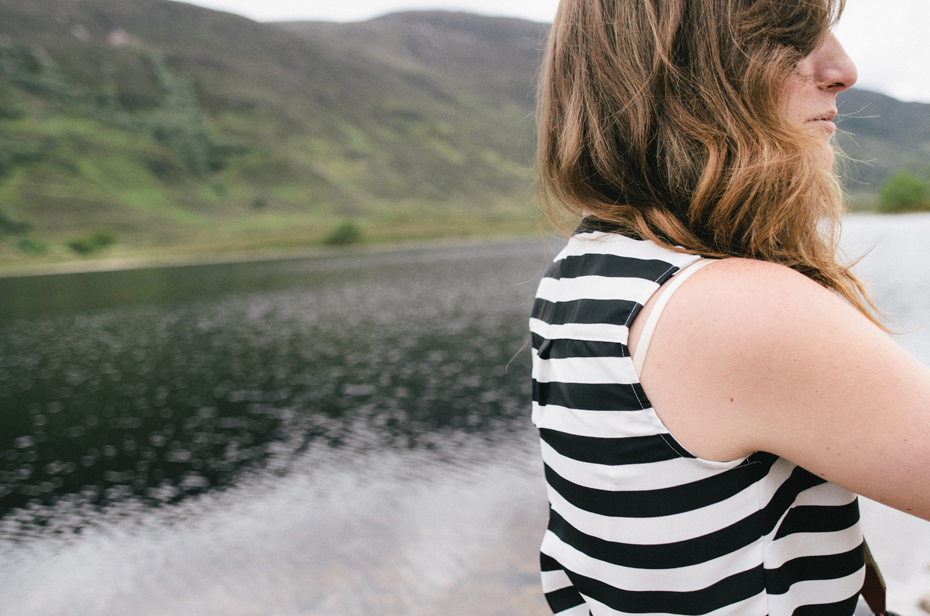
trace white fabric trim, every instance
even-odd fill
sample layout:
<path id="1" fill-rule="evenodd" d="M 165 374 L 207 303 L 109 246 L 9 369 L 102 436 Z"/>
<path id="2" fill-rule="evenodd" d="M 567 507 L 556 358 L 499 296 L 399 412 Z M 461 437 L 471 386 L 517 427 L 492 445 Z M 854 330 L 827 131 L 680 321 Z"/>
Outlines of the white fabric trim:
<path id="1" fill-rule="evenodd" d="M 707 265 L 714 261 L 713 259 L 702 259 L 678 271 L 665 289 L 660 290 L 659 298 L 648 317 L 638 342 L 635 355 L 632 356 L 635 373 L 639 377 L 641 373 L 647 351 L 659 319 L 667 304 L 673 294 L 685 280 L 702 267 Z"/>

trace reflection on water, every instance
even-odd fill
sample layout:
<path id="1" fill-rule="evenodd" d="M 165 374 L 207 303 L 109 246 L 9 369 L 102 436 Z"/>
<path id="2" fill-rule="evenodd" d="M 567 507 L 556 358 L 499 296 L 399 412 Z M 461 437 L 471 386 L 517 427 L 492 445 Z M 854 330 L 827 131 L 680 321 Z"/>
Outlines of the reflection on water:
<path id="1" fill-rule="evenodd" d="M 538 584 L 536 554 L 547 510 L 535 435 L 529 421 L 529 358 L 523 347 L 535 278 L 547 262 L 540 240 L 519 243 L 336 256 L 301 260 L 0 280 L 0 615 L 131 614 L 227 614 L 540 616 L 547 613 Z M 884 239 L 859 267 L 881 303 L 905 329 L 917 329 L 930 315 L 930 216 L 889 218 L 855 217 L 848 222 L 845 243 L 853 253 Z M 901 523 L 895 514 L 868 502 L 863 508 L 867 536 L 893 585 L 891 607 L 905 616 L 917 616 L 916 599 L 930 591 L 930 552 L 901 555 Z M 930 327 L 901 337 L 908 350 L 930 365 Z M 916 520 L 903 545 L 930 549 L 929 526 Z"/>
<path id="2" fill-rule="evenodd" d="M 0 282 L 0 292 L 16 287 L 19 299 L 0 324 L 0 597 L 0 614 L 438 614 L 545 614 L 538 586 L 536 551 L 544 524 L 545 498 L 527 412 L 529 359 L 522 349 L 535 276 L 545 262 L 539 240 L 521 243 L 172 270 L 101 274 Z M 159 288 L 127 302 L 127 288 Z M 95 288 L 97 295 L 57 293 L 62 288 Z"/>
<path id="3" fill-rule="evenodd" d="M 385 451 L 356 457 L 346 450 L 300 456 L 294 471 L 273 481 L 246 478 L 229 491 L 205 493 L 158 512 L 125 511 L 123 519 L 110 518 L 106 527 L 92 528 L 67 543 L 46 539 L 21 545 L 0 564 L 0 614 L 178 615 L 233 614 L 369 615 L 542 616 L 546 613 L 538 582 L 537 551 L 545 521 L 545 504 L 537 469 L 502 461 L 485 461 L 478 445 L 467 469 L 441 467 L 426 450 Z"/>
<path id="4" fill-rule="evenodd" d="M 7 539 L 77 529 L 109 506 L 129 500 L 145 507 L 174 503 L 189 495 L 228 486 L 244 473 L 285 474 L 308 448 L 347 449 L 357 455 L 381 449 L 421 449 L 433 452 L 437 461 L 470 457 L 459 445 L 473 434 L 504 449 L 524 431 L 528 392 L 526 353 L 509 363 L 523 345 L 532 277 L 543 262 L 538 240 L 534 245 L 494 246 L 282 263 L 212 267 L 218 278 L 237 278 L 240 290 L 211 289 L 192 299 L 190 285 L 182 285 L 185 300 L 13 319 L 0 323 L 0 429 L 0 483 L 0 533 Z M 200 280 L 198 268 L 185 268 Z"/>

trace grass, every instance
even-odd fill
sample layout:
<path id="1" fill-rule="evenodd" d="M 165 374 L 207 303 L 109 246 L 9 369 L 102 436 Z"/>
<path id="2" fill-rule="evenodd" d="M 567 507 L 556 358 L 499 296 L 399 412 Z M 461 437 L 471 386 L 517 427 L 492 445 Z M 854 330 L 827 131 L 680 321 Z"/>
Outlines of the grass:
<path id="1" fill-rule="evenodd" d="M 178 259 L 194 260 L 231 253 L 258 255 L 269 250 L 299 252 L 325 244 L 326 239 L 344 219 L 339 216 L 310 212 L 247 212 L 243 216 L 231 217 L 223 224 L 194 229 L 186 225 L 172 228 L 161 226 L 162 237 L 153 244 L 147 234 L 136 238 L 129 237 L 117 230 L 114 234 L 117 243 L 91 255 L 94 259 L 107 261 Z M 481 214 L 463 212 L 451 213 L 439 207 L 409 205 L 403 212 L 385 211 L 359 222 L 361 244 L 373 244 L 473 238 L 497 238 L 538 234 L 538 223 L 532 204 L 528 202 L 522 211 L 485 213 Z M 75 238 L 62 237 L 61 241 L 50 245 L 46 254 L 27 254 L 20 251 L 11 238 L 0 239 L 0 275 L 29 266 L 35 268 L 56 267 L 62 262 L 81 258 L 65 247 L 65 242 Z"/>

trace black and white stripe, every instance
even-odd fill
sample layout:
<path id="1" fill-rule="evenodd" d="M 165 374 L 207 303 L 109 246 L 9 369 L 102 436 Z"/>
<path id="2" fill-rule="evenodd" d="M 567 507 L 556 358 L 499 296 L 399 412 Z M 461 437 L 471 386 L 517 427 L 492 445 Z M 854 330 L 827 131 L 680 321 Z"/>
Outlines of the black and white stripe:
<path id="1" fill-rule="evenodd" d="M 627 346 L 629 327 L 641 308 L 666 280 L 700 257 L 673 252 L 653 243 L 599 230 L 587 230 L 572 238 L 540 283 L 530 327 L 533 344 L 533 421 L 539 429 L 550 504 L 550 522 L 541 548 L 542 581 L 552 611 L 563 616 L 666 615 L 700 614 L 753 616 L 852 615 L 863 580 L 864 569 L 857 497 L 782 459 L 764 452 L 729 462 L 708 461 L 693 456 L 678 444 L 652 409 L 635 372 Z"/>

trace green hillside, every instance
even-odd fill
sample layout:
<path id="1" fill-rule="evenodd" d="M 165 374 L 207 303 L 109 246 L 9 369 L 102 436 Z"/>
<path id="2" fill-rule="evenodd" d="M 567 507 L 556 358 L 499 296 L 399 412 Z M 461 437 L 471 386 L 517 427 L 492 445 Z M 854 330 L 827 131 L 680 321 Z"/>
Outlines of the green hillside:
<path id="1" fill-rule="evenodd" d="M 204 253 L 304 246 L 360 237 L 366 241 L 463 235 L 522 233 L 536 229 L 532 184 L 534 84 L 548 26 L 520 20 L 441 12 L 402 13 L 354 24 L 312 23 L 260 24 L 241 17 L 165 0 L 0 0 L 0 263 L 53 261 L 97 254 L 109 257 Z M 853 91 L 844 95 L 842 128 L 856 137 L 841 142 L 851 157 L 868 162 L 850 166 L 850 186 L 860 203 L 870 204 L 884 179 L 897 168 L 927 158 L 930 147 L 930 105 L 906 104 L 873 93 Z"/>
<path id="2" fill-rule="evenodd" d="M 0 262 L 19 259 L 46 246 L 45 260 L 75 256 L 66 245 L 104 228 L 117 242 L 106 251 L 112 255 L 160 252 L 209 252 L 318 244 L 343 220 L 356 220 L 366 240 L 523 232 L 535 229 L 531 184 L 533 82 L 545 25 L 438 12 L 397 15 L 348 28 L 352 33 L 343 37 L 332 24 L 272 25 L 164 0 L 38 0 L 0 0 L 0 236 Z M 418 29 L 441 42 L 417 48 Z M 372 42 L 367 50 L 352 49 L 352 36 Z"/>

